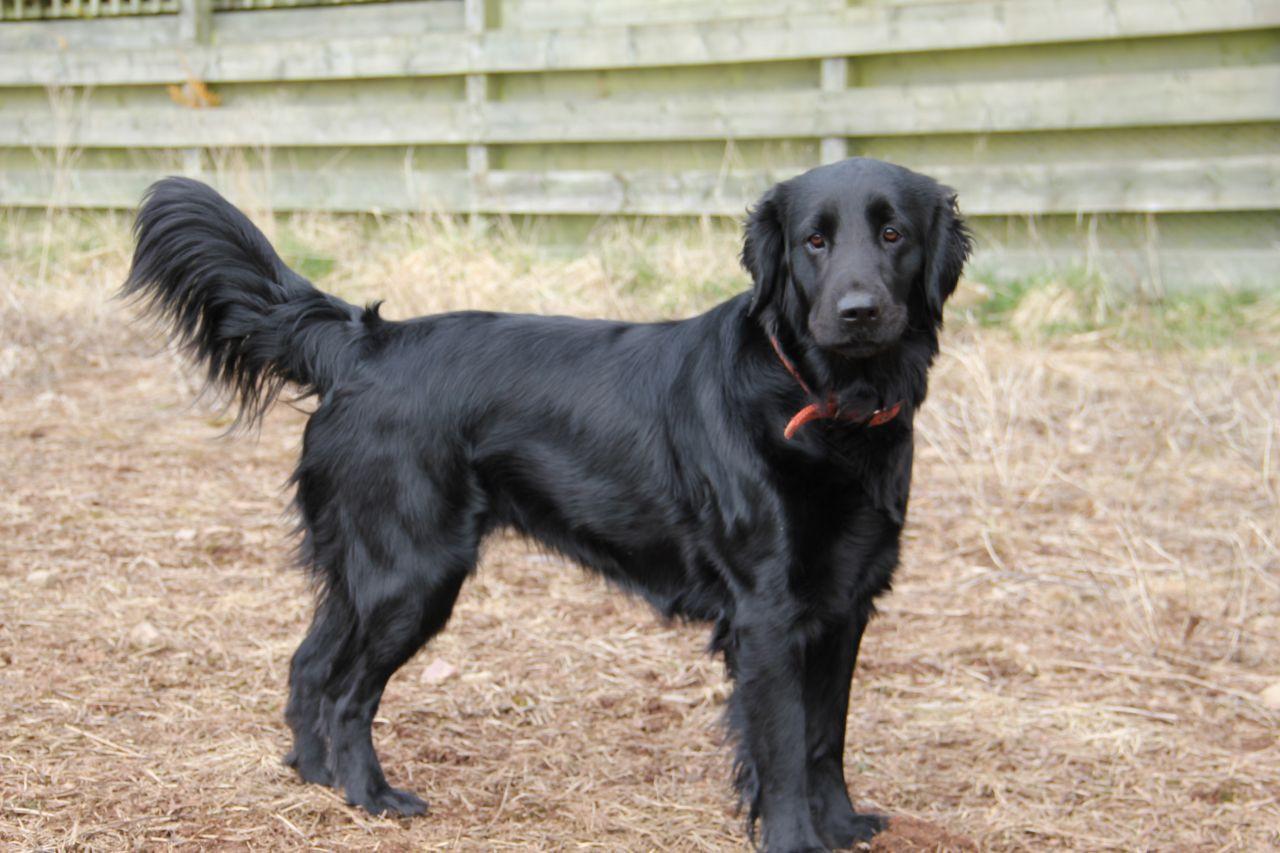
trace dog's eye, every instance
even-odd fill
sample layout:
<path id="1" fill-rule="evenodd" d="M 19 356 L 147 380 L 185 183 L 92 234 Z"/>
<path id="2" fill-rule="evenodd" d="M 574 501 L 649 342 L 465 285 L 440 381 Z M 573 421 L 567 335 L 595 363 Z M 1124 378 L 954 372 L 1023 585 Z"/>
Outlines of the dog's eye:
<path id="1" fill-rule="evenodd" d="M 807 238 L 807 243 L 811 248 L 816 250 L 825 248 L 825 239 L 820 233 L 814 233 Z"/>
<path id="2" fill-rule="evenodd" d="M 902 236 L 899 231 L 891 227 L 885 227 L 882 232 L 882 238 L 885 242 L 892 243 L 898 242 Z"/>

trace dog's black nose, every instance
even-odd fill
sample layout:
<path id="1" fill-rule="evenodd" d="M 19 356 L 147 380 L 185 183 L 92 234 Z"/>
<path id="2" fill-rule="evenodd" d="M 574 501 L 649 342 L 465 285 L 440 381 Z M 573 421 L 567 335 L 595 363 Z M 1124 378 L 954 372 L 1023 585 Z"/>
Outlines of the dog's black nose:
<path id="1" fill-rule="evenodd" d="M 864 292 L 855 291 L 842 297 L 837 304 L 837 309 L 842 322 L 853 325 L 868 325 L 878 321 L 881 313 L 879 301 L 872 295 Z"/>

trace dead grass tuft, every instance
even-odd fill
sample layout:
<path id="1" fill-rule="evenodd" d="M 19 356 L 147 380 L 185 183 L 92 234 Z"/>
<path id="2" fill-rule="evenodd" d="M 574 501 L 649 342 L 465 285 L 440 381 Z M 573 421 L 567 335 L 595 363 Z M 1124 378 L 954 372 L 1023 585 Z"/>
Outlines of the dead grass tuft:
<path id="1" fill-rule="evenodd" d="M 430 797 L 433 816 L 409 824 L 367 817 L 324 790 L 299 785 L 278 762 L 288 743 L 281 716 L 288 657 L 305 628 L 310 603 L 303 579 L 288 570 L 282 486 L 296 452 L 302 416 L 279 407 L 255 440 L 218 440 L 224 417 L 189 404 L 196 382 L 109 299 L 127 264 L 127 219 L 115 216 L 64 216 L 47 226 L 11 213 L 0 217 L 0 654 L 0 842 L 26 849 L 117 848 L 179 843 L 202 847 L 714 849 L 743 847 L 716 727 L 726 692 L 719 665 L 705 657 L 703 629 L 661 623 L 640 605 L 513 539 L 493 542 L 449 629 L 393 681 L 375 732 L 392 779 Z M 1280 845 L 1280 718 L 1261 695 L 1280 679 L 1280 452 L 1280 371 L 1274 350 L 1243 332 L 1216 345 L 1140 347 L 1104 328 L 1019 339 L 999 327 L 960 322 L 950 330 L 921 422 L 910 531 L 898 585 L 868 634 L 851 714 L 848 761 L 857 802 L 896 815 L 895 827 L 874 849 L 1267 849 Z M 479 236 L 449 222 L 305 218 L 278 223 L 274 235 L 297 264 L 349 299 L 388 298 L 388 315 L 477 307 L 646 318 L 688 313 L 739 286 L 732 235 L 711 229 L 677 236 L 618 228 L 599 232 L 587 252 L 548 253 L 500 226 Z M 1059 318 L 1061 295 L 1022 310 Z"/>

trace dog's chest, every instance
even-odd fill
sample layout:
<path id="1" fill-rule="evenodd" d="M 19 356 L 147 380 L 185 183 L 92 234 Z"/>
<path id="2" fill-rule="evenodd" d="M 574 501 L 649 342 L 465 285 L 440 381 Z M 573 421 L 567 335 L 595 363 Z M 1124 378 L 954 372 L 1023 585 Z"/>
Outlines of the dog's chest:
<path id="1" fill-rule="evenodd" d="M 821 451 L 810 453 L 779 476 L 791 562 L 792 587 L 817 606 L 844 613 L 855 601 L 873 597 L 887 588 L 897 562 L 898 544 L 906 513 L 911 472 L 911 444 L 908 430 L 898 436 L 883 436 L 890 440 L 871 442 L 861 436 L 823 441 Z"/>

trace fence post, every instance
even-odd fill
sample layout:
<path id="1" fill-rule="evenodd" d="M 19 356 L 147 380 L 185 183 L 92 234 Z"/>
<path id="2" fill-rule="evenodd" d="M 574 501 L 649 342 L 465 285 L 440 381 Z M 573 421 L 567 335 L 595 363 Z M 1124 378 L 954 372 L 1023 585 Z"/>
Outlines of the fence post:
<path id="1" fill-rule="evenodd" d="M 467 145 L 467 166 L 469 181 L 469 219 L 473 227 L 482 227 L 483 221 L 479 214 L 480 200 L 486 190 L 489 161 L 488 145 L 474 141 Z M 487 24 L 487 0 L 465 0 L 464 9 L 466 34 L 468 40 L 470 61 L 473 68 L 479 66 L 484 57 L 483 37 Z M 468 124 L 473 139 L 485 128 L 485 112 L 488 95 L 488 79 L 486 74 L 480 73 L 466 74 L 466 89 Z"/>
<path id="2" fill-rule="evenodd" d="M 847 89 L 848 69 L 848 61 L 846 57 L 825 58 L 821 62 L 821 91 L 825 93 L 837 93 Z M 848 156 L 848 143 L 845 137 L 828 137 L 822 139 L 820 145 L 820 159 L 823 164 L 832 163 L 844 159 Z"/>
<path id="3" fill-rule="evenodd" d="M 179 9 L 179 42 L 184 45 L 203 45 L 209 43 L 212 29 L 212 0 L 180 0 Z M 182 173 L 189 177 L 198 177 L 202 175 L 204 154 L 202 147 L 182 149 Z"/>
<path id="4" fill-rule="evenodd" d="M 210 41 L 212 17 L 212 0 L 180 0 L 179 17 L 179 36 L 181 41 L 186 44 L 206 44 Z"/>

